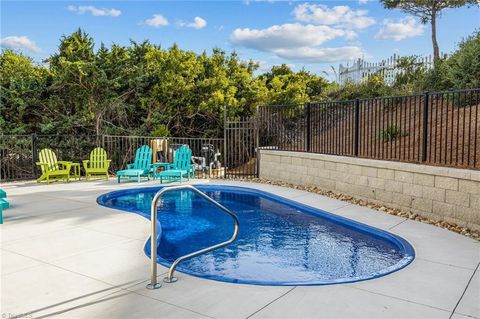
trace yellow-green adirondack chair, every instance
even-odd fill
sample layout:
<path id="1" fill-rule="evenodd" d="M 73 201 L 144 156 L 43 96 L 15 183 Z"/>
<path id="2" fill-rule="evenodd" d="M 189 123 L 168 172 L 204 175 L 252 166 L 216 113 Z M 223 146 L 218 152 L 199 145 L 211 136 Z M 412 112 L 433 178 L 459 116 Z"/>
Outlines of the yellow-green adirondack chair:
<path id="1" fill-rule="evenodd" d="M 54 152 L 50 149 L 42 149 L 39 154 L 39 162 L 35 163 L 41 168 L 42 175 L 36 180 L 37 183 L 44 180 L 48 183 L 52 182 L 50 181 L 63 180 L 69 182 L 70 178 L 70 171 L 72 162 L 68 161 L 58 161 L 56 156 Z"/>
<path id="2" fill-rule="evenodd" d="M 86 179 L 89 180 L 90 176 L 95 175 L 101 175 L 105 177 L 107 181 L 109 177 L 108 171 L 110 166 L 111 160 L 108 160 L 106 151 L 102 147 L 98 147 L 91 151 L 89 160 L 83 160 L 83 164 L 86 174 Z"/>

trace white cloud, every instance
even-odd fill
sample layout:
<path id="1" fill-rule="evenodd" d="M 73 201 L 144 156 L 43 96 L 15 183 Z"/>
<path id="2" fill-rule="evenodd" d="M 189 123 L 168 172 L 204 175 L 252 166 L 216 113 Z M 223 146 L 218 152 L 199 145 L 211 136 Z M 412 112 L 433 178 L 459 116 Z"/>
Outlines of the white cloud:
<path id="1" fill-rule="evenodd" d="M 165 26 L 169 24 L 168 20 L 166 18 L 159 14 L 154 14 L 152 18 L 145 20 L 145 24 L 146 24 L 152 27 L 156 27 Z"/>
<path id="2" fill-rule="evenodd" d="M 121 11 L 117 9 L 111 8 L 113 9 L 103 8 L 97 8 L 93 6 L 81 6 L 69 5 L 67 8 L 69 11 L 78 13 L 79 14 L 84 14 L 88 12 L 92 14 L 94 16 L 106 16 L 117 17 L 121 15 Z"/>
<path id="3" fill-rule="evenodd" d="M 361 29 L 368 27 L 376 23 L 372 17 L 367 16 L 368 12 L 367 10 L 354 10 L 347 6 L 335 6 L 331 8 L 327 7 L 329 6 L 305 3 L 295 7 L 293 11 L 294 16 L 297 21 L 325 25 L 334 25 L 348 28 Z"/>
<path id="4" fill-rule="evenodd" d="M 350 40 L 348 45 L 337 47 L 324 46 L 325 42 L 339 38 L 351 40 L 357 37 L 357 30 L 363 29 L 375 24 L 375 20 L 369 16 L 367 10 L 355 10 L 348 6 L 339 6 L 329 7 L 325 5 L 306 3 L 295 6 L 292 13 L 297 22 L 271 26 L 263 29 L 238 28 L 233 31 L 230 38 L 232 44 L 264 52 L 274 53 L 274 57 L 306 63 L 314 63 L 335 62 L 356 59 L 365 55 L 360 44 L 353 44 Z M 358 0 L 363 2 L 368 0 Z"/>
<path id="5" fill-rule="evenodd" d="M 290 68 L 290 69 L 295 70 L 297 67 L 297 65 L 290 63 L 275 62 L 275 61 L 256 60 L 255 62 L 258 63 L 259 67 L 255 72 L 255 74 L 262 74 L 268 72 L 270 72 L 273 66 L 277 66 L 281 63 L 282 64 L 284 64 Z"/>
<path id="6" fill-rule="evenodd" d="M 257 62 L 259 66 L 257 70 L 256 69 L 256 73 L 260 74 L 263 73 L 270 71 L 272 64 L 271 63 L 264 60 L 258 60 L 254 62 Z"/>
<path id="7" fill-rule="evenodd" d="M 246 47 L 264 51 L 279 48 L 291 48 L 307 46 L 316 46 L 338 37 L 344 37 L 348 39 L 352 39 L 356 36 L 355 32 L 351 31 L 332 28 L 328 26 L 304 25 L 297 23 L 289 24 L 275 25 L 265 29 L 235 29 L 230 38 L 232 43 Z"/>
<path id="8" fill-rule="evenodd" d="M 275 0 L 245 0 L 242 2 L 246 5 L 250 5 L 252 1 L 253 2 L 260 2 L 275 3 Z"/>
<path id="9" fill-rule="evenodd" d="M 364 54 L 363 50 L 359 47 L 355 46 L 344 46 L 346 47 L 327 48 L 305 47 L 281 49 L 274 50 L 274 53 L 278 56 L 282 58 L 310 63 L 336 62 L 356 59 L 362 57 Z"/>
<path id="10" fill-rule="evenodd" d="M 40 52 L 41 50 L 36 44 L 35 42 L 31 40 L 26 36 L 9 36 L 4 38 L 0 39 L 0 46 L 13 49 L 20 49 L 25 50 L 36 53 Z"/>
<path id="11" fill-rule="evenodd" d="M 423 34 L 425 26 L 419 23 L 412 17 L 408 17 L 395 22 L 388 19 L 384 19 L 383 26 L 375 36 L 376 39 L 380 39 L 384 40 L 387 39 L 391 39 L 395 41 L 399 41 L 407 38 L 419 36 Z"/>
<path id="12" fill-rule="evenodd" d="M 358 58 L 362 56 L 363 52 L 361 48 L 357 46 L 350 46 L 335 48 L 324 48 L 319 46 L 327 41 L 340 37 L 351 39 L 355 37 L 356 33 L 350 30 L 346 30 L 334 28 L 328 26 L 308 25 L 304 25 L 297 23 L 291 24 L 275 25 L 265 29 L 251 29 L 247 28 L 234 30 L 230 37 L 231 43 L 241 46 L 265 52 L 273 53 L 278 57 L 286 59 L 315 63 L 340 61 Z"/>
<path id="13" fill-rule="evenodd" d="M 207 22 L 206 20 L 202 18 L 197 16 L 198 17 L 195 17 L 193 22 L 178 21 L 177 24 L 178 26 L 183 27 L 190 27 L 196 29 L 200 29 L 204 28 L 207 24 Z"/>
<path id="14" fill-rule="evenodd" d="M 358 2 L 360 5 L 367 4 L 369 0 L 358 0 Z"/>

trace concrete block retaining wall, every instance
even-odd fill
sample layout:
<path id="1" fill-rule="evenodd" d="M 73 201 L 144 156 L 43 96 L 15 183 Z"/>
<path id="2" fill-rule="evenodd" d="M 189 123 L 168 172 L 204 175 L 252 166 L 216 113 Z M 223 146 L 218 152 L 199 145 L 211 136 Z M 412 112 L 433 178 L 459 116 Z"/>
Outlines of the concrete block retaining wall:
<path id="1" fill-rule="evenodd" d="M 480 230 L 480 172 L 478 171 L 395 162 L 296 152 L 261 150 L 260 159 L 260 177 L 265 179 L 281 181 L 308 186 L 316 186 L 324 189 L 347 194 L 376 203 L 417 213 L 422 216 L 435 220 L 443 220 L 476 230 Z"/>

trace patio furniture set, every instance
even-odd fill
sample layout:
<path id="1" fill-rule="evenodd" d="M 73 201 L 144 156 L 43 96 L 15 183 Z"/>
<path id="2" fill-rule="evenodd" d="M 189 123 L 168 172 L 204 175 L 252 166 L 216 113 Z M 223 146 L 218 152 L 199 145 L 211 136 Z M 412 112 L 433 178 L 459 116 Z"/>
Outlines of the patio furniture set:
<path id="1" fill-rule="evenodd" d="M 178 149 L 175 152 L 173 163 L 165 162 L 160 162 L 152 163 L 152 150 L 148 145 L 144 145 L 136 150 L 135 160 L 134 163 L 127 164 L 127 169 L 118 171 L 116 173 L 119 184 L 122 179 L 131 180 L 133 179 L 140 183 L 142 177 L 157 179 L 159 179 L 162 184 L 164 180 L 173 181 L 178 181 L 182 183 L 184 178 L 190 179 L 190 177 L 194 177 L 194 170 L 191 164 L 191 150 L 187 145 L 183 145 Z"/>
<path id="2" fill-rule="evenodd" d="M 147 145 L 143 145 L 136 150 L 134 162 L 127 165 L 126 169 L 115 172 L 119 183 L 123 180 L 135 180 L 140 183 L 142 177 L 160 179 L 160 182 L 167 181 L 178 181 L 182 183 L 184 178 L 189 179 L 194 176 L 194 167 L 191 163 L 192 153 L 190 149 L 187 145 L 183 145 L 175 151 L 173 163 L 165 162 L 158 162 L 152 163 L 153 154 L 151 148 Z M 38 183 L 44 180 L 47 184 L 53 181 L 62 180 L 68 182 L 72 179 L 80 180 L 81 176 L 80 168 L 82 164 L 69 161 L 59 161 L 54 152 L 50 149 L 42 149 L 39 154 L 39 162 L 35 163 L 41 168 L 41 176 L 35 181 Z M 89 160 L 83 160 L 83 165 L 86 180 L 99 176 L 108 180 L 111 160 L 107 159 L 107 153 L 103 148 L 98 147 L 91 151 Z"/>
<path id="3" fill-rule="evenodd" d="M 127 165 L 126 169 L 117 171 L 116 175 L 119 184 L 123 180 L 135 180 L 140 183 L 142 177 L 157 179 L 162 183 L 165 181 L 179 181 L 181 185 L 185 177 L 188 181 L 195 176 L 196 164 L 192 164 L 192 152 L 188 145 L 183 145 L 174 152 L 174 156 L 173 163 L 167 162 L 152 162 L 153 154 L 152 149 L 147 145 L 143 145 L 136 150 L 134 162 Z M 64 181 L 68 182 L 72 179 L 77 180 L 81 180 L 81 164 L 70 161 L 59 161 L 54 151 L 50 149 L 46 148 L 39 152 L 39 160 L 36 164 L 40 167 L 41 175 L 36 181 L 38 183 L 44 181 L 48 184 L 54 181 Z M 97 147 L 90 152 L 89 160 L 82 160 L 86 181 L 94 177 L 100 177 L 109 180 L 109 171 L 111 160 L 107 158 L 107 153 L 102 147 Z M 10 207 L 9 203 L 6 199 L 7 195 L 5 191 L 0 188 L 0 224 L 3 224 L 3 210 Z"/>

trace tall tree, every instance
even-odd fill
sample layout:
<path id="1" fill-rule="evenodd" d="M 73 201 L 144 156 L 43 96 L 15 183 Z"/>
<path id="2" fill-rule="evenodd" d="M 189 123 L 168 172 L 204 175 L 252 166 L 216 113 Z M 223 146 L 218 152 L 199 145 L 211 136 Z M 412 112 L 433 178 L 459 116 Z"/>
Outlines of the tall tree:
<path id="1" fill-rule="evenodd" d="M 327 82 L 322 78 L 304 71 L 294 72 L 286 66 L 275 67 L 268 77 L 273 83 L 267 83 L 267 76 L 254 75 L 259 65 L 252 61 L 242 61 L 236 53 L 227 53 L 219 49 L 199 54 L 181 49 L 176 45 L 166 49 L 146 41 L 140 43 L 132 42 L 125 46 L 114 44 L 108 47 L 102 44 L 96 47 L 94 39 L 81 29 L 72 34 L 62 37 L 57 51 L 43 64 L 35 64 L 32 59 L 20 53 L 6 49 L 0 51 L 0 134 L 26 134 L 30 133 L 79 135 L 91 134 L 153 135 L 158 136 L 167 135 L 189 137 L 210 137 L 223 135 L 223 114 L 226 109 L 229 117 L 250 116 L 258 105 L 273 103 L 299 103 L 314 99 L 318 100 Z"/>
<path id="2" fill-rule="evenodd" d="M 0 57 L 0 134 L 24 134 L 36 132 L 34 123 L 40 121 L 42 116 L 42 110 L 45 106 L 45 102 L 43 93 L 45 90 L 51 77 L 51 73 L 45 68 L 34 63 L 32 59 L 20 53 L 7 49 L 1 52 Z"/>
<path id="3" fill-rule="evenodd" d="M 440 52 L 437 39 L 436 24 L 437 19 L 440 15 L 442 10 L 449 8 L 457 8 L 462 6 L 479 4 L 479 0 L 381 0 L 385 8 L 390 9 L 394 9 L 396 8 L 420 18 L 422 23 L 426 24 L 430 21 L 432 33 L 431 36 L 433 49 L 434 61 L 435 63 L 439 61 L 440 57 Z"/>

